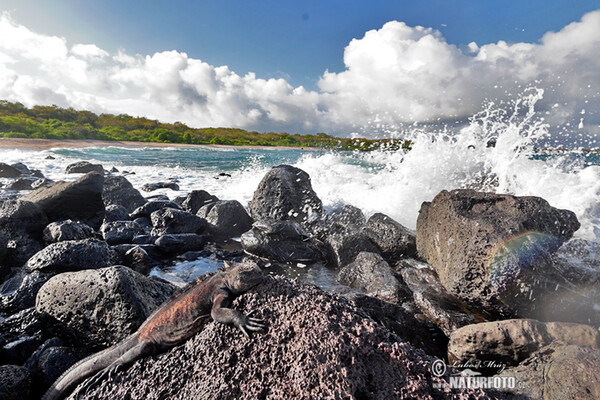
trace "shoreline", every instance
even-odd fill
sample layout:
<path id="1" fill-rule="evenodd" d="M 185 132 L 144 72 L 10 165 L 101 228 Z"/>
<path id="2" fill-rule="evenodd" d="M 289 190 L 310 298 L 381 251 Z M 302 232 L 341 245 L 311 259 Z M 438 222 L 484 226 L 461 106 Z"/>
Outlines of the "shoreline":
<path id="1" fill-rule="evenodd" d="M 40 151 L 48 150 L 54 148 L 75 148 L 98 147 L 149 147 L 166 148 L 170 147 L 185 148 L 211 148 L 216 149 L 220 148 L 233 149 L 262 149 L 285 150 L 298 150 L 324 151 L 328 150 L 323 148 L 301 147 L 273 146 L 241 145 L 242 146 L 225 145 L 203 144 L 164 143 L 152 142 L 117 141 L 93 140 L 79 140 L 67 139 L 63 140 L 51 139 L 15 138 L 0 138 L 0 149 L 16 149 Z"/>

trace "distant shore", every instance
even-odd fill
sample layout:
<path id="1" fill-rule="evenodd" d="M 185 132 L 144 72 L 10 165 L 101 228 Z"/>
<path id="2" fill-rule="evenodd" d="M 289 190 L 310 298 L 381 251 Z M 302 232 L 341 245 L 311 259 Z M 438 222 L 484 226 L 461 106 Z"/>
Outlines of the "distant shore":
<path id="1" fill-rule="evenodd" d="M 320 148 L 302 147 L 268 146 L 260 146 L 246 145 L 240 146 L 204 144 L 200 145 L 196 144 L 170 143 L 144 142 L 120 141 L 84 140 L 71 140 L 67 139 L 63 140 L 43 139 L 13 138 L 0 138 L 0 149 L 7 148 L 41 151 L 56 148 L 73 148 L 96 147 L 159 147 L 163 148 L 168 147 L 191 148 L 197 147 L 208 148 L 227 148 L 250 149 L 286 149 L 309 150 L 325 150 Z"/>

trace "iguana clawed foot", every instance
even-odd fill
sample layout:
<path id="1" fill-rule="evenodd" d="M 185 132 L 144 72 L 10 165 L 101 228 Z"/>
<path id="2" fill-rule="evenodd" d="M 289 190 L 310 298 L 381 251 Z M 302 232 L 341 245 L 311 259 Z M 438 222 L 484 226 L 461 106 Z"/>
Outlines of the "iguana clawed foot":
<path id="1" fill-rule="evenodd" d="M 263 320 L 256 318 L 250 316 L 255 313 L 256 310 L 252 310 L 247 316 L 239 312 L 239 318 L 236 318 L 234 325 L 239 328 L 246 337 L 249 337 L 248 331 L 260 331 L 265 329 L 265 325 Z"/>

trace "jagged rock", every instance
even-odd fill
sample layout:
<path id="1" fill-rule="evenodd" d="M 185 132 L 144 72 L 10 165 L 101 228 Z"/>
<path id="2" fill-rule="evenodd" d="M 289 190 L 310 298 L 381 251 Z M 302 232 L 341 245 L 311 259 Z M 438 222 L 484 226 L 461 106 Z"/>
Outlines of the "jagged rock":
<path id="1" fill-rule="evenodd" d="M 104 202 L 107 207 L 112 205 L 124 207 L 128 212 L 132 212 L 137 208 L 145 204 L 147 202 L 137 189 L 135 189 L 131 183 L 123 176 L 110 176 L 105 178 L 102 196 Z"/>
<path id="2" fill-rule="evenodd" d="M 153 228 L 151 234 L 155 236 L 159 236 L 167 234 L 190 233 L 200 233 L 206 229 L 206 221 L 203 219 L 193 214 L 178 209 L 170 208 L 162 208 L 152 213 L 150 216 Z"/>
<path id="3" fill-rule="evenodd" d="M 43 284 L 52 277 L 52 274 L 43 273 L 39 271 L 35 271 L 30 274 L 20 271 L 9 279 L 4 282 L 0 286 L 0 312 L 13 313 L 34 306 L 37 293 Z"/>
<path id="4" fill-rule="evenodd" d="M 126 208 L 120 205 L 110 205 L 106 207 L 104 222 L 105 223 L 117 221 L 127 221 L 130 219 L 129 214 Z"/>
<path id="5" fill-rule="evenodd" d="M 40 289 L 36 301 L 36 310 L 49 325 L 57 332 L 63 333 L 72 340 L 80 345 L 96 347 L 109 345 L 121 340 L 133 332 L 158 306 L 172 295 L 175 289 L 173 285 L 146 277 L 124 266 L 115 266 L 96 270 L 89 270 L 60 274 L 52 278 Z"/>
<path id="6" fill-rule="evenodd" d="M 518 383 L 510 392 L 524 395 L 526 399 L 563 400 L 568 399 L 595 400 L 600 398 L 600 381 L 597 374 L 600 369 L 600 350 L 587 346 L 567 345 L 557 342 L 538 350 L 516 367 L 508 368 L 497 376 L 502 377 L 512 377 Z"/>
<path id="7" fill-rule="evenodd" d="M 300 169 L 287 165 L 279 165 L 271 169 L 260 182 L 249 204 L 250 214 L 255 221 L 264 219 L 287 220 L 304 225 L 308 223 L 310 219 L 322 213 L 322 202 L 317 196 L 312 187 L 309 175 Z"/>
<path id="8" fill-rule="evenodd" d="M 148 218 L 154 212 L 163 208 L 168 208 L 181 209 L 181 207 L 176 203 L 169 200 L 156 200 L 148 202 L 141 206 L 135 209 L 129 216 L 133 219 L 142 218 L 140 217 Z"/>
<path id="9" fill-rule="evenodd" d="M 17 179 L 8 185 L 6 187 L 7 190 L 32 190 L 33 188 L 33 184 L 40 179 L 36 177 L 22 177 Z"/>
<path id="10" fill-rule="evenodd" d="M 96 269 L 106 267 L 110 265 L 112 256 L 110 248 L 106 242 L 94 239 L 87 239 L 78 241 L 66 241 L 54 243 L 49 245 L 30 258 L 23 268 L 28 272 L 32 272 L 36 270 L 44 272 L 54 272 L 75 271 L 85 269 Z"/>
<path id="11" fill-rule="evenodd" d="M 22 172 L 18 169 L 14 167 L 4 163 L 0 163 L 0 178 L 16 178 L 21 176 Z"/>
<path id="12" fill-rule="evenodd" d="M 42 232 L 47 223 L 46 216 L 39 206 L 30 202 L 18 200 L 5 200 L 0 202 L 0 234 L 9 240 L 5 247 L 6 251 L 4 264 L 7 266 L 20 266 L 26 262 L 30 257 L 42 248 Z"/>
<path id="13" fill-rule="evenodd" d="M 413 260 L 402 261 L 399 266 L 397 266 L 404 282 L 413 293 L 413 298 L 415 303 L 427 318 L 441 328 L 448 337 L 456 330 L 461 327 L 485 321 L 484 317 L 473 312 L 464 301 L 449 293 L 441 283 L 434 269 L 430 265 Z"/>
<path id="14" fill-rule="evenodd" d="M 272 278 L 235 300 L 232 307 L 245 313 L 256 309 L 269 325 L 268 333 L 257 333 L 244 340 L 240 333 L 228 326 L 211 322 L 199 333 L 185 343 L 158 357 L 148 357 L 138 361 L 125 371 L 117 372 L 113 379 L 103 379 L 98 386 L 91 388 L 84 398 L 121 398 L 125 396 L 133 400 L 155 398 L 202 399 L 315 398 L 391 399 L 395 398 L 476 399 L 490 398 L 481 390 L 464 389 L 453 391 L 445 390 L 442 384 L 451 371 L 441 378 L 432 376 L 430 366 L 434 359 L 407 343 L 385 328 L 371 320 L 366 314 L 346 300 L 329 294 L 315 287 L 285 280 L 281 278 Z"/>
<path id="15" fill-rule="evenodd" d="M 324 242 L 328 236 L 337 235 L 349 235 L 361 231 L 366 223 L 366 219 L 362 211 L 358 208 L 351 205 L 344 204 L 335 208 L 331 211 L 322 215 L 320 219 L 316 219 L 307 224 L 307 230 L 316 237 Z"/>
<path id="16" fill-rule="evenodd" d="M 156 183 L 150 183 L 144 184 L 141 188 L 141 190 L 148 192 L 154 191 L 160 189 L 168 189 L 175 190 L 175 191 L 179 190 L 179 186 L 177 183 L 173 182 L 158 182 Z"/>
<path id="17" fill-rule="evenodd" d="M 203 249 L 205 241 L 202 235 L 190 233 L 185 234 L 168 234 L 161 236 L 155 240 L 154 245 L 166 254 L 182 253 L 189 251 L 199 250 Z"/>
<path id="18" fill-rule="evenodd" d="M 398 303 L 401 298 L 401 294 L 405 294 L 406 291 L 395 275 L 394 271 L 384 259 L 379 254 L 364 252 L 360 252 L 353 262 L 347 265 L 340 270 L 337 276 L 338 281 L 351 287 L 365 292 L 370 295 L 389 302 Z"/>
<path id="19" fill-rule="evenodd" d="M 26 368 L 16 365 L 0 365 L 0 399 L 7 400 L 21 400 L 30 398 L 31 378 L 29 372 Z"/>
<path id="20" fill-rule="evenodd" d="M 107 222 L 102 225 L 100 229 L 104 240 L 111 245 L 128 243 L 132 243 L 135 236 L 144 234 L 145 232 L 143 228 L 138 225 L 133 221 L 115 221 L 111 222 Z"/>
<path id="21" fill-rule="evenodd" d="M 217 201 L 204 206 L 196 214 L 207 221 L 207 233 L 216 238 L 226 238 L 239 237 L 242 233 L 246 232 L 252 228 L 252 219 L 241 204 L 235 200 L 227 200 L 223 201 Z"/>
<path id="22" fill-rule="evenodd" d="M 420 255 L 435 268 L 443 285 L 453 294 L 468 302 L 500 315 L 531 315 L 536 305 L 536 299 L 549 290 L 554 291 L 553 281 L 547 286 L 545 266 L 549 261 L 549 256 L 580 227 L 574 212 L 552 208 L 545 200 L 538 197 L 519 197 L 478 192 L 471 190 L 441 191 L 430 203 L 423 203 L 417 222 L 417 246 Z"/>
<path id="23" fill-rule="evenodd" d="M 114 165 L 110 170 L 111 173 L 119 173 L 119 171 Z"/>
<path id="24" fill-rule="evenodd" d="M 510 365 L 515 365 L 527 358 L 534 352 L 555 341 L 561 342 L 565 344 L 600 347 L 600 331 L 590 326 L 582 324 L 555 322 L 546 323 L 530 319 L 512 319 L 508 320 L 488 322 L 470 325 L 458 329 L 451 335 L 448 350 L 448 357 L 449 361 L 476 359 L 481 361 L 492 360 Z"/>
<path id="25" fill-rule="evenodd" d="M 326 260 L 325 250 L 319 244 L 310 238 L 307 232 L 297 223 L 290 221 L 262 220 L 254 223 L 251 230 L 245 233 L 241 237 L 241 243 L 245 251 L 253 255 L 275 261 L 287 263 L 293 263 L 310 264 Z"/>
<path id="26" fill-rule="evenodd" d="M 194 190 L 185 197 L 181 199 L 181 203 L 179 203 L 184 210 L 189 212 L 195 214 L 197 213 L 199 209 L 208 204 L 213 203 L 219 201 L 218 197 L 214 196 L 203 190 Z"/>
<path id="27" fill-rule="evenodd" d="M 338 234 L 327 237 L 326 242 L 331 248 L 334 257 L 334 261 L 337 267 L 341 268 L 353 262 L 357 255 L 362 252 L 378 253 L 379 252 L 377 248 L 368 238 L 363 231 L 358 231 L 350 234 Z"/>
<path id="28" fill-rule="evenodd" d="M 370 217 L 366 224 L 365 231 L 366 236 L 375 244 L 385 259 L 392 263 L 407 257 L 415 257 L 417 253 L 416 248 L 416 240 L 415 233 L 405 227 L 385 214 L 377 213 Z"/>
<path id="29" fill-rule="evenodd" d="M 54 222 L 47 225 L 43 232 L 44 241 L 47 243 L 51 243 L 70 240 L 83 240 L 89 238 L 93 238 L 95 235 L 94 230 L 89 226 L 83 223 L 70 220 Z"/>
<path id="30" fill-rule="evenodd" d="M 79 162 L 73 163 L 67 166 L 65 171 L 67 174 L 76 173 L 81 173 L 85 174 L 91 172 L 97 172 L 104 175 L 104 169 L 102 165 L 98 164 L 93 164 L 89 162 L 85 161 L 81 161 Z"/>
<path id="31" fill-rule="evenodd" d="M 102 200 L 103 176 L 96 172 L 90 172 L 74 182 L 57 182 L 49 186 L 39 188 L 23 197 L 22 199 L 33 202 L 39 205 L 51 221 L 59 221 L 67 219 L 78 220 L 83 222 L 96 229 L 100 226 L 104 218 L 105 208 Z"/>

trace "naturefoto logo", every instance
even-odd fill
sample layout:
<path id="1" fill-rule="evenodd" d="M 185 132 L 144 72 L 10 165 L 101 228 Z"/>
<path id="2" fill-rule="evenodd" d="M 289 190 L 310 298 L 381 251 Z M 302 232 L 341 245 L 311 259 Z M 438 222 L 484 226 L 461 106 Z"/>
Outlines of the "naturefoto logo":
<path id="1" fill-rule="evenodd" d="M 476 389 L 514 389 L 516 386 L 516 380 L 514 377 L 500 376 L 493 376 L 489 377 L 485 376 L 481 373 L 467 367 L 465 369 L 451 375 L 448 379 L 447 384 L 453 389 L 469 388 Z M 443 360 L 437 359 L 431 365 L 431 371 L 434 376 L 441 378 L 447 373 L 447 365 Z M 438 383 L 434 383 L 434 387 L 441 387 L 445 384 Z M 474 362 L 467 365 L 481 365 L 481 363 Z M 457 365 L 451 365 L 454 367 L 461 368 Z"/>

